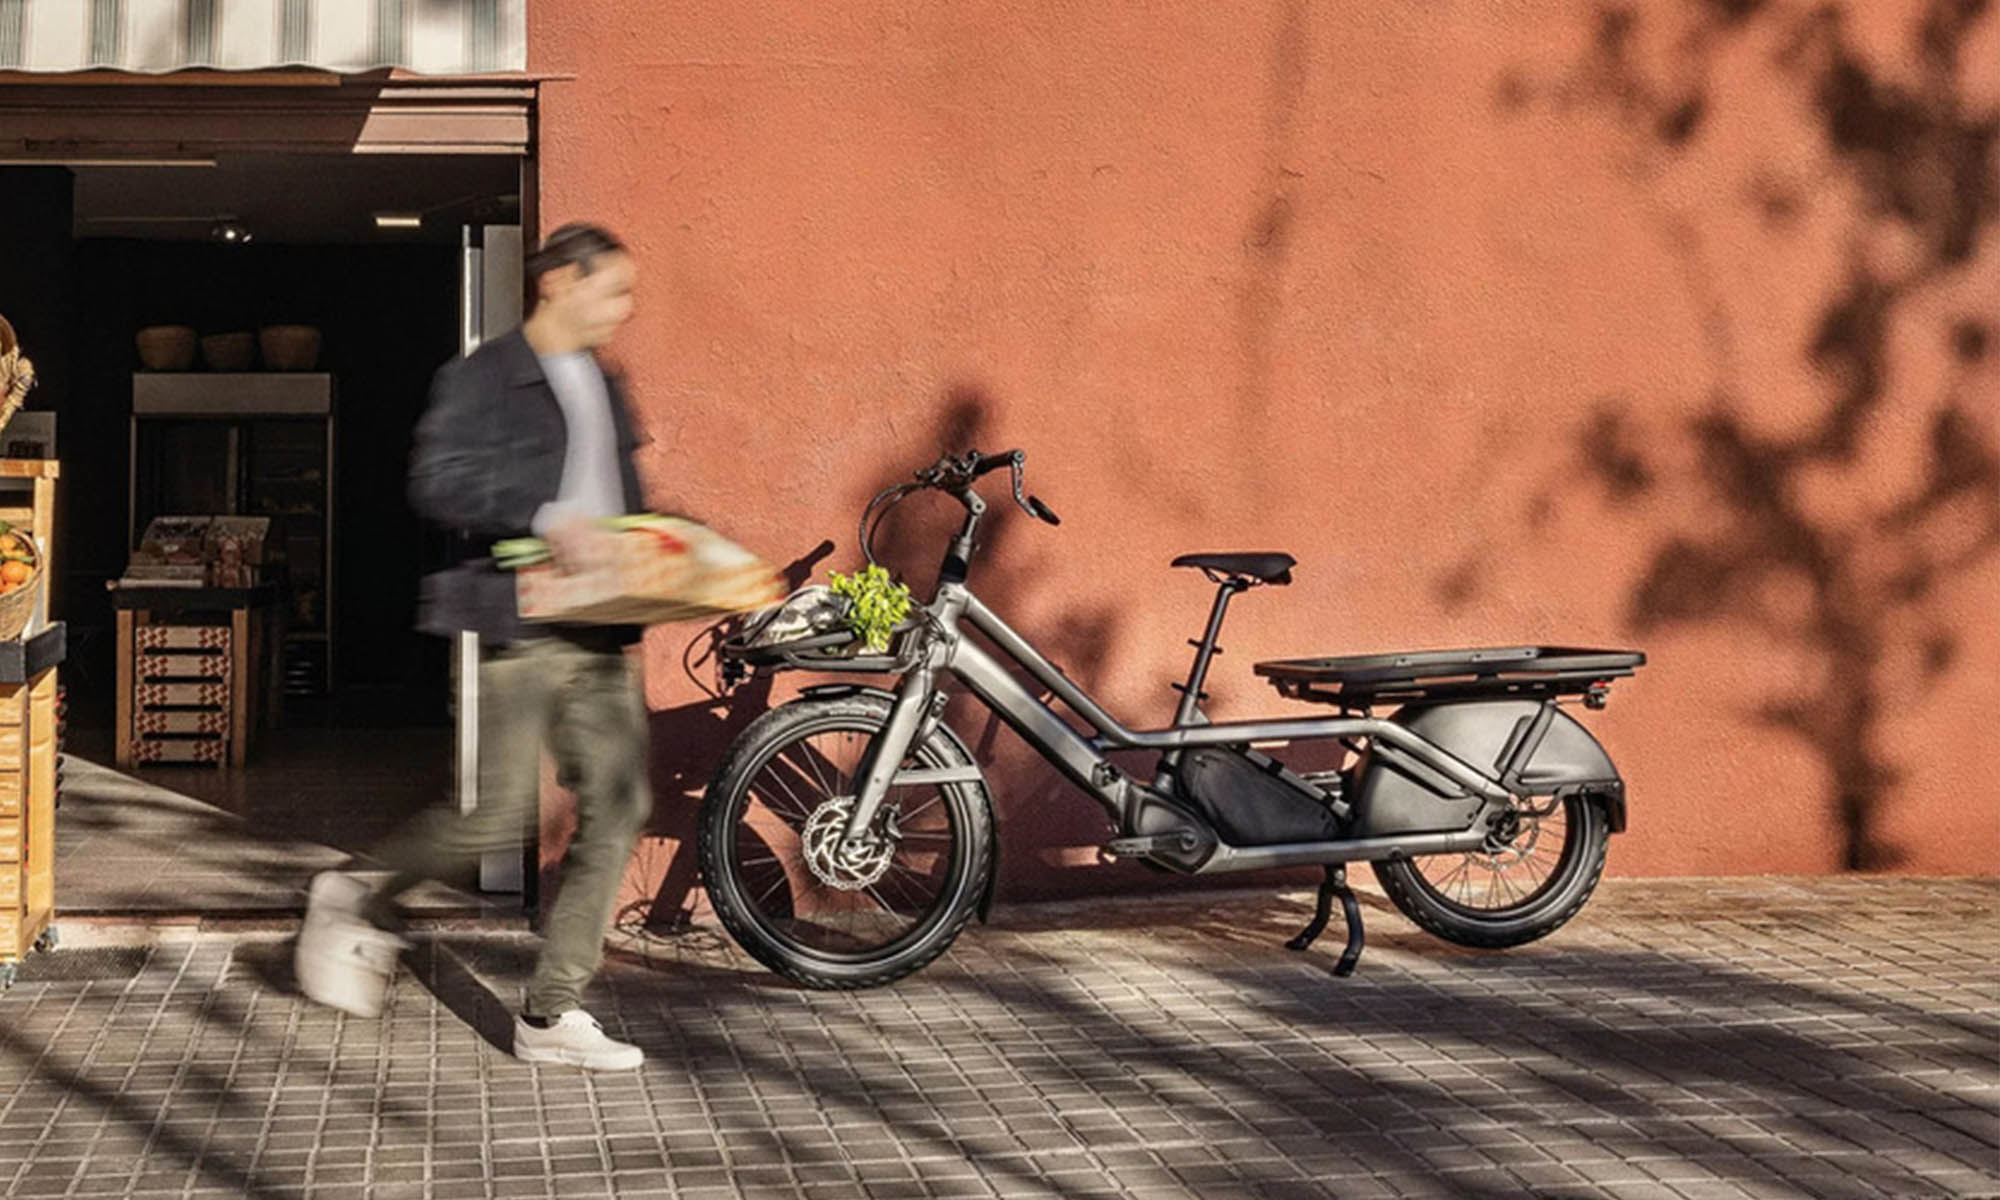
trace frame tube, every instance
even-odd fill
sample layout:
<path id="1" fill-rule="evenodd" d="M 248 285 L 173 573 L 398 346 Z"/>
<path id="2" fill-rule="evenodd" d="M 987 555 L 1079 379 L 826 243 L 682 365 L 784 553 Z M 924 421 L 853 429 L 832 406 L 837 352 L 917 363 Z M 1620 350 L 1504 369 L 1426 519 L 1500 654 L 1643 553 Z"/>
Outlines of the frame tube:
<path id="1" fill-rule="evenodd" d="M 1389 859 L 1432 854 L 1477 851 L 1485 845 L 1486 835 L 1483 827 L 1447 834 L 1426 834 L 1247 847 L 1221 846 L 1194 874 L 1213 874 L 1260 869 Z"/>
<path id="2" fill-rule="evenodd" d="M 1119 749 L 1172 750 L 1258 741 L 1366 737 L 1393 745 L 1416 757 L 1474 795 L 1493 801 L 1506 801 L 1510 794 L 1498 782 L 1400 725 L 1375 717 L 1279 719 L 1177 726 L 1168 730 L 1141 732 L 1130 730 L 1104 709 L 970 592 L 962 588 L 964 616 L 1006 655 L 1057 696 L 1099 735 L 1090 748 L 1097 761 L 1103 761 L 1103 751 Z M 997 693 L 1013 692 L 1012 702 L 1024 701 L 1047 714 L 1052 724 L 1073 738 L 1077 735 L 989 657 L 981 654 L 976 661 L 990 691 Z M 953 673 L 973 685 L 958 663 L 967 643 L 961 639 L 955 644 L 949 666 Z M 1052 748 L 1024 731 L 1043 727 L 1025 719 L 1016 725 L 1039 748 Z M 1002 704 L 981 690 L 981 698 L 998 709 Z"/>

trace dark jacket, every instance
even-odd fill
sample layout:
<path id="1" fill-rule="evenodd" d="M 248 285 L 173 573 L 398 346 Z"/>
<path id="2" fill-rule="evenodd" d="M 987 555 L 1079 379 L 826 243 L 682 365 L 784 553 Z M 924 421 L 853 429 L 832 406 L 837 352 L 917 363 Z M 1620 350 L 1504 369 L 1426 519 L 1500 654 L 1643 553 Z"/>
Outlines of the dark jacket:
<path id="1" fill-rule="evenodd" d="M 425 577 L 419 611 L 419 628 L 446 636 L 470 629 L 491 646 L 558 631 L 618 643 L 637 640 L 637 628 L 566 630 L 520 622 L 516 612 L 513 574 L 494 567 L 489 549 L 496 540 L 530 535 L 531 520 L 543 503 L 557 499 L 568 435 L 561 407 L 523 333 L 517 329 L 442 367 L 434 377 L 428 409 L 416 428 L 409 492 L 412 507 L 422 518 L 458 535 L 455 561 L 446 569 Z M 616 433 L 626 512 L 643 512 L 644 502 L 632 456 L 640 442 L 617 379 L 607 372 L 607 392 Z"/>

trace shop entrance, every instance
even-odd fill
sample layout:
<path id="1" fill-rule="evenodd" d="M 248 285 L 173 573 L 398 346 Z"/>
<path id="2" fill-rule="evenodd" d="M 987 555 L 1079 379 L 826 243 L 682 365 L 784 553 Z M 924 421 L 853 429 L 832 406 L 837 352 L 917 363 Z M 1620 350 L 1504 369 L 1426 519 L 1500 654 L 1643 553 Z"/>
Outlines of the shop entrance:
<path id="1" fill-rule="evenodd" d="M 293 910 L 306 877 L 369 845 L 412 812 L 451 793 L 454 783 L 453 646 L 413 631 L 419 578 L 444 552 L 404 499 L 410 442 L 434 370 L 477 338 L 493 265 L 517 264 L 526 158 L 502 154 L 340 154 L 259 149 L 168 159 L 85 159 L 0 165 L 0 262 L 1 308 L 33 337 L 45 387 L 30 408 L 53 412 L 67 500 L 58 518 L 54 613 L 68 623 L 70 788 L 110 788 L 124 796 L 99 853 L 62 861 L 61 909 L 72 912 Z M 243 582 L 258 586 L 265 668 L 254 671 L 256 739 L 243 766 L 116 764 L 133 684 L 118 666 L 120 579 L 174 586 L 171 564 L 142 544 L 156 517 L 248 518 L 264 539 Z M 260 869 L 247 873 L 186 843 L 238 834 L 263 847 Z M 159 737 L 194 744 L 191 722 Z"/>

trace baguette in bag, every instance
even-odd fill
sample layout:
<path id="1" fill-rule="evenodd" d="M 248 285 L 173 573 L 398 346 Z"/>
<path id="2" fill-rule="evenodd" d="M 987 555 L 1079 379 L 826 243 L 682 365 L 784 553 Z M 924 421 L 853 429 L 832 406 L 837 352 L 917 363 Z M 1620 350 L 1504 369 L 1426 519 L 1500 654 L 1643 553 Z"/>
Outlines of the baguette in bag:
<path id="1" fill-rule="evenodd" d="M 606 523 L 617 532 L 604 567 L 570 574 L 558 570 L 540 539 L 519 539 L 494 546 L 497 564 L 515 570 L 517 610 L 523 620 L 544 623 L 640 625 L 709 618 L 767 607 L 783 597 L 786 591 L 778 572 L 756 555 L 709 528 L 685 519 L 647 514 L 613 519 Z"/>

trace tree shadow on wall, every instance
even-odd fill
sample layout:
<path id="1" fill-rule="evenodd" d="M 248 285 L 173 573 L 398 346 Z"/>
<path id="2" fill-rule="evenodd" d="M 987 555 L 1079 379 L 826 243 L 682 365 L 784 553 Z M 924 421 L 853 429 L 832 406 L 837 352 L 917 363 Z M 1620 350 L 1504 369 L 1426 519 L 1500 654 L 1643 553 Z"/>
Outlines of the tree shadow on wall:
<path id="1" fill-rule="evenodd" d="M 1826 669 L 1756 715 L 1812 747 L 1833 781 L 1847 869 L 1893 868 L 1905 855 L 1879 832 L 1897 769 L 1882 751 L 1885 675 L 1911 656 L 1926 683 L 1952 670 L 1960 638 L 1940 599 L 1944 586 L 2000 550 L 2000 455 L 1975 413 L 1974 389 L 1992 369 L 1994 329 L 1971 314 L 1925 324 L 1915 304 L 1965 275 L 2000 216 L 2000 111 L 1974 111 L 1964 76 L 1980 68 L 1964 50 L 1982 23 L 2000 19 L 1989 0 L 1932 0 L 1912 31 L 1920 65 L 1914 85 L 1890 81 L 1866 62 L 1845 26 L 1850 4 L 1799 6 L 1757 0 L 1706 0 L 1677 31 L 1665 67 L 1640 62 L 1640 14 L 1622 5 L 1602 8 L 1587 58 L 1566 78 L 1542 92 L 1516 75 L 1503 80 L 1497 102 L 1503 111 L 1548 101 L 1560 110 L 1610 111 L 1636 137 L 1642 181 L 1699 144 L 1711 114 L 1730 98 L 1717 92 L 1715 60 L 1743 38 L 1775 46 L 1769 62 L 1776 79 L 1805 95 L 1839 185 L 1861 198 L 1845 231 L 1845 274 L 1824 297 L 1804 354 L 1824 398 L 1817 412 L 1788 434 L 1764 433 L 1755 420 L 1762 398 L 1735 370 L 1733 322 L 1702 271 L 1700 232 L 1689 219 L 1668 219 L 1665 232 L 1699 294 L 1714 372 L 1709 405 L 1678 434 L 1694 461 L 1694 483 L 1727 514 L 1712 530 L 1672 538 L 1657 549 L 1626 602 L 1626 623 L 1636 634 L 1681 627 L 1742 626 L 1817 658 Z M 1581 433 L 1577 448 L 1581 466 L 1615 504 L 1635 505 L 1665 484 L 1666 458 L 1626 403 L 1607 401 Z M 1901 411 L 1929 409 L 1923 465 L 1886 488 L 1877 484 L 1830 517 L 1808 501 L 1829 479 L 1867 463 L 1866 436 L 1891 402 Z M 1912 395 L 1915 384 L 1898 379 L 1892 344 L 1913 334 L 1940 338 L 1953 368 L 1938 395 Z M 1759 173 L 1747 194 L 1768 237 L 1788 237 L 1805 199 L 1773 173 Z M 1530 505 L 1530 526 L 1547 522 L 1553 488 Z M 1471 588 L 1454 574 L 1440 582 L 1439 593 L 1464 600 Z"/>

